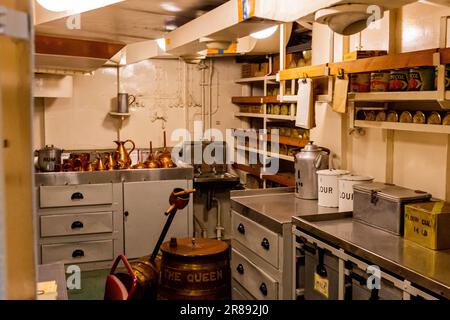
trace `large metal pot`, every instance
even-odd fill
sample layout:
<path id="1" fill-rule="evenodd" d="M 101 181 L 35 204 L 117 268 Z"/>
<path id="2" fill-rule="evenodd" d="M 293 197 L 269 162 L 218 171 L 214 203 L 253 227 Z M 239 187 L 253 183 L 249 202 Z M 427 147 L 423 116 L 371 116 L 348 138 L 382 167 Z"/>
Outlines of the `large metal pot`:
<path id="1" fill-rule="evenodd" d="M 51 145 L 49 147 L 48 144 L 45 148 L 38 150 L 37 153 L 38 158 L 37 162 L 37 166 L 40 171 L 47 172 L 53 172 L 57 170 L 57 166 L 61 164 L 61 158 L 62 150 Z"/>

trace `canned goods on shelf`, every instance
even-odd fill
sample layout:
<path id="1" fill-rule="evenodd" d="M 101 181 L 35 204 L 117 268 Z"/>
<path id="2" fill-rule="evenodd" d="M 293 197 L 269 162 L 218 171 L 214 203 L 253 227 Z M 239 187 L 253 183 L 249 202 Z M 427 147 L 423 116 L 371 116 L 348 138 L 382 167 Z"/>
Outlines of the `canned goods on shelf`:
<path id="1" fill-rule="evenodd" d="M 420 124 L 425 124 L 426 122 L 426 118 L 425 114 L 421 111 L 417 111 L 414 116 L 413 119 L 413 123 Z"/>
<path id="2" fill-rule="evenodd" d="M 359 73 L 357 74 L 351 74 L 350 77 L 350 92 L 370 92 L 371 74 L 369 73 Z"/>
<path id="3" fill-rule="evenodd" d="M 412 114 L 408 111 L 403 111 L 400 116 L 400 122 L 403 123 L 411 123 L 413 122 L 413 118 Z"/>
<path id="4" fill-rule="evenodd" d="M 432 111 L 434 112 L 431 112 L 428 118 L 427 123 L 430 124 L 436 124 L 438 125 L 442 123 L 440 114 L 436 111 Z"/>
<path id="5" fill-rule="evenodd" d="M 388 91 L 389 87 L 390 76 L 390 72 L 375 72 L 371 73 L 371 81 L 370 86 L 371 92 L 384 92 Z"/>
<path id="6" fill-rule="evenodd" d="M 377 113 L 376 120 L 377 121 L 386 121 L 386 112 L 384 111 L 380 111 Z"/>
<path id="7" fill-rule="evenodd" d="M 375 111 L 366 111 L 365 114 L 365 120 L 368 121 L 374 121 L 376 120 L 376 116 Z"/>
<path id="8" fill-rule="evenodd" d="M 434 90 L 435 80 L 435 67 L 418 67 L 410 69 L 409 74 L 408 91 L 430 91 Z"/>
<path id="9" fill-rule="evenodd" d="M 450 112 L 447 112 L 444 117 L 442 121 L 442 124 L 445 125 L 450 125 Z"/>
<path id="10" fill-rule="evenodd" d="M 396 111 L 389 111 L 387 115 L 386 121 L 387 120 L 389 122 L 398 122 L 399 119 L 398 114 Z"/>
<path id="11" fill-rule="evenodd" d="M 408 90 L 409 82 L 409 70 L 401 69 L 391 70 L 390 74 L 389 87 L 389 91 L 406 91 Z"/>

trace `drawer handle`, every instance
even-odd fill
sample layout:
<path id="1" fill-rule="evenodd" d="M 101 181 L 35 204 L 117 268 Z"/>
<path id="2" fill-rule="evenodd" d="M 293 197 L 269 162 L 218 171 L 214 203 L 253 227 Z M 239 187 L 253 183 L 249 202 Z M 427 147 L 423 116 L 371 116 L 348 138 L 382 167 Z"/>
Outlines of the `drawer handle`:
<path id="1" fill-rule="evenodd" d="M 71 228 L 74 229 L 80 229 L 84 227 L 83 223 L 80 221 L 76 221 L 72 223 Z"/>
<path id="2" fill-rule="evenodd" d="M 260 289 L 261 293 L 265 296 L 267 296 L 268 293 L 266 284 L 264 283 L 262 283 L 259 289 Z"/>
<path id="3" fill-rule="evenodd" d="M 268 239 L 266 238 L 264 238 L 261 243 L 261 245 L 265 250 L 269 250 L 270 248 L 270 244 Z"/>
<path id="4" fill-rule="evenodd" d="M 240 223 L 238 226 L 237 231 L 238 229 L 238 232 L 244 235 L 245 233 L 245 229 L 244 225 Z"/>
<path id="5" fill-rule="evenodd" d="M 242 275 L 243 273 L 244 275 L 244 268 L 242 264 L 239 264 L 236 269 L 238 273 Z"/>
<path id="6" fill-rule="evenodd" d="M 83 200 L 84 198 L 83 194 L 79 192 L 75 192 L 77 193 L 73 193 L 71 197 L 71 200 Z"/>
<path id="7" fill-rule="evenodd" d="M 79 249 L 75 250 L 74 250 L 72 254 L 72 257 L 75 258 L 80 257 L 84 257 L 84 251 Z"/>

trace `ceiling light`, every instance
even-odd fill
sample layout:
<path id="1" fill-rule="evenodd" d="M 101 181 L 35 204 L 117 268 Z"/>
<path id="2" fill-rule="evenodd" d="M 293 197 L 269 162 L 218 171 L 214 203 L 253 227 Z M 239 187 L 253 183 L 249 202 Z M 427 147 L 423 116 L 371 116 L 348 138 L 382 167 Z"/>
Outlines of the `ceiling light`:
<path id="1" fill-rule="evenodd" d="M 161 38 L 156 40 L 158 46 L 161 50 L 165 52 L 166 50 L 166 43 L 165 38 Z"/>
<path id="2" fill-rule="evenodd" d="M 73 0 L 62 1 L 60 0 L 37 0 L 38 3 L 43 7 L 48 10 L 55 12 L 61 12 L 69 10 L 73 8 L 74 2 Z"/>
<path id="3" fill-rule="evenodd" d="M 177 25 L 173 23 L 168 23 L 167 25 L 166 23 L 165 29 L 168 31 L 172 31 L 176 29 L 177 27 Z"/>
<path id="4" fill-rule="evenodd" d="M 167 11 L 172 12 L 179 12 L 183 10 L 177 5 L 173 3 L 169 2 L 165 2 L 160 5 L 161 8 Z"/>
<path id="5" fill-rule="evenodd" d="M 278 27 L 278 25 L 276 25 L 266 29 L 250 34 L 250 36 L 256 39 L 263 39 L 267 38 L 271 36 L 277 31 Z"/>

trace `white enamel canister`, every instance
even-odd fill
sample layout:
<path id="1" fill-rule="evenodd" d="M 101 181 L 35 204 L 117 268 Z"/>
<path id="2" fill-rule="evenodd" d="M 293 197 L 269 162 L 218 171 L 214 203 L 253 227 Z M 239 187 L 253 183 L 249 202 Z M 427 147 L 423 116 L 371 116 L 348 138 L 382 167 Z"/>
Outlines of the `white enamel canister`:
<path id="1" fill-rule="evenodd" d="M 321 170 L 317 172 L 318 176 L 318 206 L 338 208 L 339 204 L 339 191 L 338 178 L 342 176 L 347 175 L 350 171 L 329 169 L 330 170 Z"/>
<path id="2" fill-rule="evenodd" d="M 358 184 L 365 183 L 369 183 L 375 180 L 371 177 L 366 176 L 350 175 L 344 175 L 339 178 L 339 212 L 349 212 L 353 211 L 353 185 Z"/>

